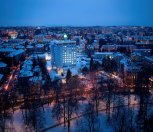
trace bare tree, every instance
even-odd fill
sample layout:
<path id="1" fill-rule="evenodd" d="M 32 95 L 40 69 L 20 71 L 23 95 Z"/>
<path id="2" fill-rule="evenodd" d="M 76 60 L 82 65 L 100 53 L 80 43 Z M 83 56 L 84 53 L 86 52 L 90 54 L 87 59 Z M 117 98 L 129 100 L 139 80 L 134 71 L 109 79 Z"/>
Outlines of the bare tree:
<path id="1" fill-rule="evenodd" d="M 87 122 L 88 130 L 89 132 L 93 132 L 96 131 L 94 132 L 98 131 L 97 124 L 98 126 L 98 118 L 96 112 L 94 108 L 94 104 L 90 102 L 89 103 L 86 107 L 85 110 L 86 115 L 85 113 L 85 118 Z"/>

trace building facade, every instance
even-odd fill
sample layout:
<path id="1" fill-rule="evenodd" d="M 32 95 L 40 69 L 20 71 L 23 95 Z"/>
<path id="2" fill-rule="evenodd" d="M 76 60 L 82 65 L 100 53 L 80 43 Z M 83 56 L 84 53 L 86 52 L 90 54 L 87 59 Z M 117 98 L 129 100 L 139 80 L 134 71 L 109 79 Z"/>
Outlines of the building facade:
<path id="1" fill-rule="evenodd" d="M 63 41 L 56 41 L 52 42 L 51 47 L 51 55 L 52 65 L 56 66 L 57 68 L 62 67 L 72 66 L 76 65 L 76 56 L 77 50 L 76 41 L 65 40 Z"/>

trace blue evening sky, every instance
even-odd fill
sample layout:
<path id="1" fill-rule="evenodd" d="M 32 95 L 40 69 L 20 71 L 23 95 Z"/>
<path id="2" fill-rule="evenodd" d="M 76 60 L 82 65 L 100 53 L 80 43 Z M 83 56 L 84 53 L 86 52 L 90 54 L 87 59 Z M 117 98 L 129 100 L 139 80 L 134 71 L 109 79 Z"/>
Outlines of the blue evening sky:
<path id="1" fill-rule="evenodd" d="M 0 26 L 29 26 L 27 25 L 34 26 L 68 26 L 66 25 L 73 26 L 94 26 L 98 25 L 102 26 L 119 25 L 128 25 L 153 26 L 153 0 L 0 0 Z"/>

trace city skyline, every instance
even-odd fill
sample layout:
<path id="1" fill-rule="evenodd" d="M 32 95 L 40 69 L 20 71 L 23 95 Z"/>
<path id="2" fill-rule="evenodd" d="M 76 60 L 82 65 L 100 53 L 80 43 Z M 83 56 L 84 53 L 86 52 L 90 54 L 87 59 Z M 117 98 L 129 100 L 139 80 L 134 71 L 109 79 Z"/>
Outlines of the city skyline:
<path id="1" fill-rule="evenodd" d="M 152 18 L 153 10 L 151 7 L 153 5 L 153 1 L 149 0 L 147 2 L 143 0 L 133 0 L 135 1 L 129 0 L 130 1 L 124 0 L 125 1 L 117 0 L 103 0 L 105 1 L 97 0 L 98 1 L 92 0 L 83 0 L 85 1 L 77 0 L 62 0 L 64 1 L 56 0 L 46 0 L 45 2 L 42 0 L 33 1 L 27 0 L 26 1 L 20 0 L 15 0 L 13 1 L 9 0 L 3 1 L 5 0 L 0 0 L 0 26 L 153 26 L 153 16 Z"/>
<path id="2" fill-rule="evenodd" d="M 152 132 L 153 128 L 153 16 L 153 0 L 73 0 L 0 0 L 0 132 L 72 132 L 148 132 Z"/>

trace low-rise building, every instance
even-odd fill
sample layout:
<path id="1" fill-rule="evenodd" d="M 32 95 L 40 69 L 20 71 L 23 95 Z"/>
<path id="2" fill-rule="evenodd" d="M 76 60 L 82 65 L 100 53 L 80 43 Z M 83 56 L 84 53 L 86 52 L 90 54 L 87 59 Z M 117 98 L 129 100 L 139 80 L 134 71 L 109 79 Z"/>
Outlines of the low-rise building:
<path id="1" fill-rule="evenodd" d="M 121 59 L 120 71 L 120 75 L 122 79 L 123 77 L 123 83 L 129 87 L 133 87 L 131 88 L 135 87 L 138 81 L 140 73 L 142 72 L 141 66 L 136 65 L 136 64 L 131 62 L 131 61 L 127 59 L 123 59 L 122 61 Z"/>
<path id="2" fill-rule="evenodd" d="M 101 60 L 102 62 L 103 58 L 108 58 L 106 57 L 113 58 L 113 54 L 115 53 L 112 52 L 95 52 L 93 58 L 96 60 Z"/>

